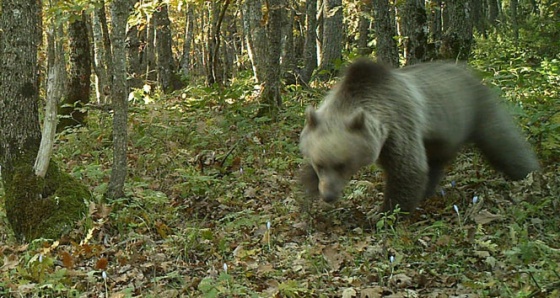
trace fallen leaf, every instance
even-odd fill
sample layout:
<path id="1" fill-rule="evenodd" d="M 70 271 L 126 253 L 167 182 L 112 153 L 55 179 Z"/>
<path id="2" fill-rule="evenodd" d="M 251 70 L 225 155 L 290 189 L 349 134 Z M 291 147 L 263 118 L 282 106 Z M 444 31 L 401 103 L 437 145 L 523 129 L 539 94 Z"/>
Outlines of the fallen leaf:
<path id="1" fill-rule="evenodd" d="M 335 246 L 328 246 L 324 248 L 322 253 L 324 258 L 327 262 L 331 268 L 332 270 L 337 271 L 339 270 L 344 260 L 344 256 L 339 253 L 338 245 L 333 245 Z"/>
<path id="2" fill-rule="evenodd" d="M 474 221 L 478 224 L 484 225 L 493 221 L 502 219 L 502 216 L 500 215 L 493 214 L 486 210 L 483 210 L 473 216 Z"/>
<path id="3" fill-rule="evenodd" d="M 347 288 L 343 290 L 342 294 L 342 298 L 347 298 L 356 297 L 357 293 L 356 292 L 353 288 Z"/>
<path id="4" fill-rule="evenodd" d="M 394 286 L 398 288 L 407 288 L 412 286 L 412 279 L 408 276 L 404 274 L 396 274 L 390 279 L 390 283 Z"/>
<path id="5" fill-rule="evenodd" d="M 383 297 L 384 291 L 382 287 L 374 287 L 370 288 L 362 289 L 360 295 L 361 298 L 378 298 Z"/>

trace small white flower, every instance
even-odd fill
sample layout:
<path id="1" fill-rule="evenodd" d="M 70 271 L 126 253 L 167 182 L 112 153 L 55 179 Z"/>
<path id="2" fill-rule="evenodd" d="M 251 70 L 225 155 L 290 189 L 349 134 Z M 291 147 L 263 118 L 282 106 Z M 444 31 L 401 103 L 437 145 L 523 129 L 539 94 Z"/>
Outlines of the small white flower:
<path id="1" fill-rule="evenodd" d="M 267 221 L 267 230 L 270 230 L 271 226 L 271 222 L 269 221 Z"/>
<path id="2" fill-rule="evenodd" d="M 239 170 L 240 174 L 243 174 L 243 169 L 241 166 Z"/>
<path id="3" fill-rule="evenodd" d="M 39 259 L 38 259 L 40 263 L 42 263 L 43 257 L 43 256 L 41 253 L 39 256 Z"/>
<path id="4" fill-rule="evenodd" d="M 476 204 L 477 203 L 479 198 L 477 197 L 479 196 L 474 195 L 476 196 L 473 196 L 472 200 L 473 204 Z"/>
<path id="5" fill-rule="evenodd" d="M 395 258 L 392 254 L 389 259 L 390 261 L 390 263 L 394 263 L 395 259 Z"/>
<path id="6" fill-rule="evenodd" d="M 224 272 L 227 274 L 228 267 L 226 263 L 224 263 L 223 266 Z"/>
<path id="7" fill-rule="evenodd" d="M 105 281 L 107 279 L 107 275 L 106 271 L 102 271 L 102 277 Z"/>
<path id="8" fill-rule="evenodd" d="M 453 207 L 456 213 L 459 214 L 459 209 L 457 205 L 453 205 Z"/>

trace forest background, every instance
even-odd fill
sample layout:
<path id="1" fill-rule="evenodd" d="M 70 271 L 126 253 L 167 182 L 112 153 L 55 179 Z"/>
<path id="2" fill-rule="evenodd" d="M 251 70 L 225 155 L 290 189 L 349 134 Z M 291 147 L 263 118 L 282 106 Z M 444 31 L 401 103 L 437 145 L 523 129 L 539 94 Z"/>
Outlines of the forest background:
<path id="1" fill-rule="evenodd" d="M 369 0 L 135 1 L 48 1 L 2 0 L 0 21 L 0 161 L 2 181 L 0 189 L 2 237 L 0 241 L 0 292 L 3 296 L 24 297 L 180 297 L 552 297 L 560 294 L 560 277 L 558 157 L 560 152 L 560 0 L 381 1 Z M 383 176 L 375 165 L 353 178 L 344 200 L 333 206 L 305 200 L 295 182 L 301 158 L 297 147 L 305 106 L 318 103 L 347 63 L 360 56 L 370 56 L 395 67 L 436 60 L 468 61 L 488 86 L 500 91 L 540 157 L 543 170 L 520 182 L 508 182 L 488 167 L 475 149 L 467 148 L 449 168 L 440 193 L 409 218 L 375 213 L 382 199 Z"/>

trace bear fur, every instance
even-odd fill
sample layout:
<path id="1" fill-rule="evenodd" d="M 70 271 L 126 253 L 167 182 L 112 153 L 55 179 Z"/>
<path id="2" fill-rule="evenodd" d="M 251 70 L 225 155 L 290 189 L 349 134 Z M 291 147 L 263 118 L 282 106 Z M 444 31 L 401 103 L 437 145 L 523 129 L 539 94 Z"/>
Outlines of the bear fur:
<path id="1" fill-rule="evenodd" d="M 349 66 L 344 77 L 330 92 L 318 108 L 308 107 L 306 111 L 306 124 L 300 136 L 300 150 L 308 162 L 302 167 L 301 180 L 307 194 L 314 197 L 321 197 L 327 202 L 333 202 L 342 196 L 343 189 L 353 174 L 363 167 L 376 162 L 383 168 L 386 175 L 383 211 L 393 210 L 398 204 L 403 211 L 413 211 L 424 198 L 433 195 L 444 173 L 444 168 L 465 144 L 472 143 L 480 150 L 492 166 L 514 180 L 522 179 L 531 172 L 539 169 L 539 164 L 535 154 L 495 94 L 462 66 L 443 62 L 425 63 L 393 70 L 362 57 Z"/>

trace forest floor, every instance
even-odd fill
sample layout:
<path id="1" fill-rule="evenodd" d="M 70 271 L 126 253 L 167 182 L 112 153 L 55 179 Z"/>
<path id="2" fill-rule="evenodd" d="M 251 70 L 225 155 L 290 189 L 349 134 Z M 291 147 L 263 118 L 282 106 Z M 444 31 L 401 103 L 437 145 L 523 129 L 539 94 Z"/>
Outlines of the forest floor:
<path id="1" fill-rule="evenodd" d="M 298 138 L 304 121 L 303 112 L 306 105 L 319 102 L 325 87 L 308 90 L 290 90 L 285 95 L 286 106 L 276 123 L 253 117 L 256 105 L 252 88 L 233 86 L 223 90 L 188 88 L 170 97 L 131 101 L 129 124 L 129 171 L 125 198 L 109 201 L 101 199 L 110 178 L 112 151 L 110 114 L 91 111 L 89 125 L 60 135 L 55 155 L 62 167 L 91 188 L 94 197 L 88 198 L 89 214 L 63 239 L 41 239 L 28 244 L 18 244 L 8 232 L 0 240 L 0 295 L 15 297 L 465 297 L 560 297 L 560 177 L 557 163 L 543 161 L 543 171 L 519 182 L 508 182 L 487 166 L 476 150 L 468 148 L 450 165 L 438 196 L 429 200 L 410 216 L 382 215 L 377 212 L 382 200 L 383 174 L 375 165 L 357 174 L 346 189 L 345 198 L 334 205 L 306 201 L 297 185 L 297 172 L 302 159 L 298 149 Z M 0 230 L 10 231 L 4 212 L 0 210 Z"/>

